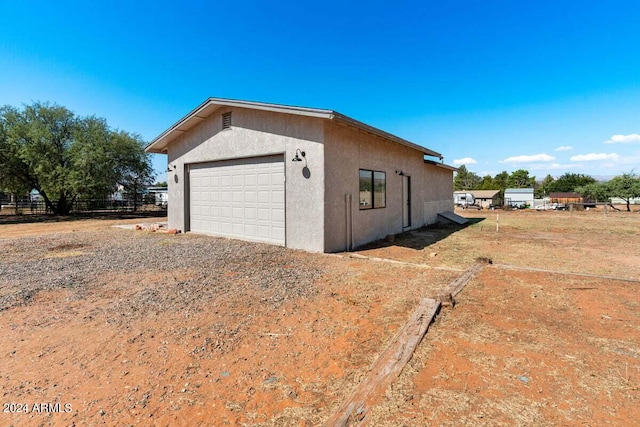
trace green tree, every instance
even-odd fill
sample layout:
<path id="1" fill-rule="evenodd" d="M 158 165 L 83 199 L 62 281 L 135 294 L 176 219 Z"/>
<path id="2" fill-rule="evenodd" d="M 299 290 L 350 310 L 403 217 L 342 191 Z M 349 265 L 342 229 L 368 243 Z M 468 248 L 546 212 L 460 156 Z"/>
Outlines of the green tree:
<path id="1" fill-rule="evenodd" d="M 476 174 L 472 172 L 468 171 L 465 165 L 461 165 L 456 173 L 454 180 L 454 190 L 468 190 L 477 189 L 479 186 L 481 181 L 480 177 Z"/>
<path id="2" fill-rule="evenodd" d="M 538 198 L 542 198 L 549 194 L 550 190 L 551 187 L 554 181 L 554 179 L 549 173 L 540 183 L 540 185 L 537 185 L 535 189 L 535 197 Z"/>
<path id="3" fill-rule="evenodd" d="M 143 142 L 139 136 L 110 129 L 104 119 L 93 117 L 78 117 L 64 107 L 36 102 L 32 105 L 24 107 L 22 111 L 10 106 L 0 108 L 0 167 L 3 187 L 8 183 L 19 184 L 24 188 L 37 190 L 43 198 L 49 210 L 56 214 L 68 214 L 79 197 L 106 197 L 119 183 L 132 192 L 153 181 L 152 170 L 149 156 L 144 151 Z"/>
<path id="4" fill-rule="evenodd" d="M 557 179 L 550 184 L 548 190 L 550 192 L 575 192 L 577 187 L 582 187 L 597 182 L 594 178 L 588 175 L 572 173 L 565 173 Z"/>
<path id="5" fill-rule="evenodd" d="M 602 201 L 600 202 L 608 201 L 611 196 L 611 192 L 608 183 L 599 182 L 595 182 L 580 186 L 575 188 L 575 192 L 581 194 L 584 198 L 596 201 Z"/>
<path id="6" fill-rule="evenodd" d="M 493 180 L 495 187 L 495 189 L 500 189 L 503 194 L 504 190 L 509 187 L 509 176 L 508 172 L 504 171 L 495 176 Z"/>
<path id="7" fill-rule="evenodd" d="M 117 175 L 116 180 L 134 200 L 134 211 L 137 210 L 138 203 L 138 199 L 137 195 L 148 185 L 152 184 L 154 176 L 149 157 L 144 150 L 144 143 L 139 135 L 132 134 L 122 131 L 112 133 L 112 144 L 114 148 L 112 152 L 113 157 L 113 161 L 116 166 L 115 170 Z"/>
<path id="8" fill-rule="evenodd" d="M 633 198 L 640 197 L 640 178 L 632 171 L 615 177 L 606 183 L 610 193 L 611 197 L 617 197 L 623 199 L 626 203 L 627 211 L 630 212 L 630 200 Z"/>
<path id="9" fill-rule="evenodd" d="M 479 189 L 484 190 L 493 190 L 497 188 L 495 188 L 494 179 L 489 175 L 487 175 L 483 177 L 479 185 Z"/>
<path id="10" fill-rule="evenodd" d="M 528 171 L 523 169 L 519 169 L 511 173 L 508 180 L 508 184 L 510 188 L 531 188 L 535 187 L 535 177 L 530 177 Z"/>
<path id="11" fill-rule="evenodd" d="M 0 190 L 13 195 L 13 199 L 17 201 L 19 196 L 26 194 L 31 190 L 31 187 L 20 179 L 20 163 L 16 162 L 17 158 L 15 148 L 6 142 L 6 129 L 5 122 L 0 115 L 0 164 L 5 166 L 0 168 Z M 15 212 L 18 213 L 18 202 L 15 205 Z"/>

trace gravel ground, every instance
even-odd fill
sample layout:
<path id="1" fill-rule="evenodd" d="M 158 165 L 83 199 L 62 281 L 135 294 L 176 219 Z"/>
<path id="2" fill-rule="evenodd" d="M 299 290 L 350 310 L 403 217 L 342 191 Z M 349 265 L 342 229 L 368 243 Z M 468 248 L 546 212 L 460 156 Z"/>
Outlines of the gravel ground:
<path id="1" fill-rule="evenodd" d="M 135 278 L 136 273 L 157 272 L 155 283 L 146 283 L 146 287 L 131 298 L 114 303 L 111 310 L 129 316 L 144 315 L 150 311 L 169 310 L 202 310 L 205 305 L 221 295 L 230 292 L 260 296 L 262 302 L 276 308 L 289 298 L 310 297 L 316 292 L 311 284 L 323 274 L 323 268 L 320 260 L 302 252 L 288 250 L 282 247 L 195 235 L 170 236 L 163 234 L 117 230 L 108 230 L 99 234 L 100 240 L 96 240 L 96 233 L 80 232 L 0 240 L 0 253 L 4 254 L 0 262 L 0 311 L 30 303 L 38 292 L 64 288 L 73 289 L 77 299 L 107 283 L 110 277 L 125 273 Z M 173 273 L 189 268 L 189 276 L 185 278 Z"/>

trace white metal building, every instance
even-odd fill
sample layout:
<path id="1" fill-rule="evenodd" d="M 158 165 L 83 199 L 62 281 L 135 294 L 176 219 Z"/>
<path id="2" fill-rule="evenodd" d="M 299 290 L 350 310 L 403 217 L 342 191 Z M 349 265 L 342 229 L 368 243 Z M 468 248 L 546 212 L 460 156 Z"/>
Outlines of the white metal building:
<path id="1" fill-rule="evenodd" d="M 518 207 L 518 208 L 529 207 L 533 206 L 534 202 L 534 188 L 516 188 L 514 189 L 506 189 L 504 195 L 504 202 L 505 206 Z"/>

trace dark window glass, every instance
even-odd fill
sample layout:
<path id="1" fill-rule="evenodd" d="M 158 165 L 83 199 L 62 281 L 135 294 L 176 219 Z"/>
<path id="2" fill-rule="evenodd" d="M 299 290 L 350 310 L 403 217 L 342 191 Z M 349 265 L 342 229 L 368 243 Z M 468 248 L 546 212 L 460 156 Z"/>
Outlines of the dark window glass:
<path id="1" fill-rule="evenodd" d="M 386 172 L 359 169 L 359 203 L 360 209 L 382 208 L 386 207 Z"/>
<path id="2" fill-rule="evenodd" d="M 374 173 L 373 186 L 374 184 L 373 197 L 374 199 L 373 204 L 374 208 L 381 208 L 386 207 L 386 172 L 381 172 L 375 171 Z"/>
<path id="3" fill-rule="evenodd" d="M 366 170 L 359 170 L 359 203 L 360 209 L 369 209 L 373 208 L 373 203 L 372 192 L 373 182 L 372 171 Z"/>

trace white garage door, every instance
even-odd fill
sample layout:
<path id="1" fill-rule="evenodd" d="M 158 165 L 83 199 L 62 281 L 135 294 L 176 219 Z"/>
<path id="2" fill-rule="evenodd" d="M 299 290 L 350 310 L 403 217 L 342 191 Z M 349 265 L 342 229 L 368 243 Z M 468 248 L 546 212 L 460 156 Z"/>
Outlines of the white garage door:
<path id="1" fill-rule="evenodd" d="M 279 155 L 190 165 L 190 227 L 191 231 L 247 240 L 266 242 L 281 245 L 285 245 L 285 189 L 284 156 Z"/>

